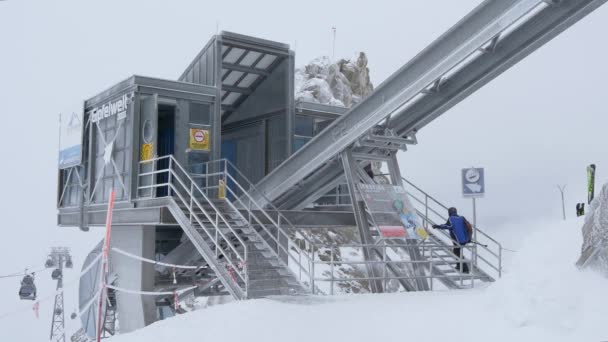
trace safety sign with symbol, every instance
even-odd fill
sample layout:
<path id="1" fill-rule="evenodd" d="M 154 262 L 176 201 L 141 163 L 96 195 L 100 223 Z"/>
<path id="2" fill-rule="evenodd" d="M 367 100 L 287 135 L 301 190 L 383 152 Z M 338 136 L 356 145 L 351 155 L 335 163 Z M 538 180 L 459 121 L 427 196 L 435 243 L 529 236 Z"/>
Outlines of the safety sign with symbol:
<path id="1" fill-rule="evenodd" d="M 462 191 L 464 197 L 482 197 L 485 193 L 485 185 L 484 168 L 468 168 L 466 169 L 462 169 Z"/>
<path id="2" fill-rule="evenodd" d="M 190 128 L 189 149 L 192 150 L 198 150 L 209 151 L 209 130 L 207 130 L 196 128 Z"/>

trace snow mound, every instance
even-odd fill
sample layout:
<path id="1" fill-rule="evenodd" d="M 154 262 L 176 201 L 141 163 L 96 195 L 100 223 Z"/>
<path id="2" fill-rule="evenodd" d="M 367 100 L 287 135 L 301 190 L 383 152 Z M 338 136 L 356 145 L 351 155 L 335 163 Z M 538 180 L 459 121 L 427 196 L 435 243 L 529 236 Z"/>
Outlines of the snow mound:
<path id="1" fill-rule="evenodd" d="M 580 267 L 589 267 L 599 271 L 608 277 L 608 184 L 605 184 L 596 198 L 591 203 L 582 229 L 583 239 L 583 243 L 580 257 L 577 263 Z"/>
<path id="2" fill-rule="evenodd" d="M 608 298 L 605 294 L 606 279 L 593 272 L 579 271 L 572 261 L 578 253 L 580 220 L 576 219 L 566 222 L 549 222 L 521 224 L 495 229 L 494 234 L 518 252 L 505 252 L 505 275 L 492 285 L 469 290 L 324 297 L 288 297 L 237 302 L 208 308 L 155 323 L 149 327 L 133 333 L 111 338 L 111 342 L 192 341 L 210 340 L 231 341 L 352 341 L 510 341 L 597 341 L 608 340 L 608 330 L 605 325 L 608 314 Z"/>
<path id="3" fill-rule="evenodd" d="M 295 74 L 295 97 L 296 101 L 304 101 L 345 107 L 349 107 L 360 102 L 373 91 L 373 86 L 370 81 L 367 55 L 363 52 L 359 52 L 350 60 L 342 59 L 336 62 L 332 62 L 328 56 L 318 57 L 302 68 L 296 69 Z"/>

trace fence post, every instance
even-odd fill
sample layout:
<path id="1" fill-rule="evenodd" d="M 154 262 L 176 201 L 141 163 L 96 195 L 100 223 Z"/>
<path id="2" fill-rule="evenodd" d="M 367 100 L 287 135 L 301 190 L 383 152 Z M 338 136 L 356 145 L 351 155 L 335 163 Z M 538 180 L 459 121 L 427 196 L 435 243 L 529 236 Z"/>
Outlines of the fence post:
<path id="1" fill-rule="evenodd" d="M 314 295 L 316 291 L 315 290 L 315 263 L 314 250 L 311 254 L 311 265 L 312 269 L 311 274 L 311 280 L 312 294 Z"/>
<path id="2" fill-rule="evenodd" d="M 503 246 L 499 245 L 499 263 L 498 270 L 499 268 L 498 274 L 499 272 L 499 278 L 501 278 L 502 272 L 502 247 Z"/>
<path id="3" fill-rule="evenodd" d="M 386 291 L 387 285 L 387 262 L 386 257 L 387 259 L 386 252 L 386 245 L 383 245 L 383 290 Z"/>
<path id="4" fill-rule="evenodd" d="M 194 222 L 192 221 L 193 209 L 193 188 L 194 184 L 191 182 L 190 192 L 189 197 L 190 195 L 190 207 L 189 209 L 190 223 Z"/>
<path id="5" fill-rule="evenodd" d="M 331 246 L 330 249 L 330 261 L 331 277 L 330 294 L 333 295 L 334 295 L 334 246 Z"/>
<path id="6" fill-rule="evenodd" d="M 429 217 L 428 212 L 428 196 L 425 192 L 425 221 L 424 219 L 425 225 L 425 227 L 428 231 L 428 221 Z"/>

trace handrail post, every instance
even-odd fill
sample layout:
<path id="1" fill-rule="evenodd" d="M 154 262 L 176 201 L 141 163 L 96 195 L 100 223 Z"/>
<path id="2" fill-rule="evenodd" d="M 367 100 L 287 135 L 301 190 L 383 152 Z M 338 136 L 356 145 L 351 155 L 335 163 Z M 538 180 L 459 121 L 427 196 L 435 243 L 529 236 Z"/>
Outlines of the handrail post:
<path id="1" fill-rule="evenodd" d="M 168 175 L 168 181 L 167 181 L 169 185 L 167 185 L 167 196 L 170 197 L 171 197 L 171 189 L 170 185 L 172 181 L 172 167 L 173 159 L 171 158 L 169 158 Z"/>
<path id="2" fill-rule="evenodd" d="M 434 249 L 435 248 L 431 247 L 430 248 L 431 257 L 429 259 L 429 265 L 430 283 L 430 288 L 432 292 L 433 290 L 433 284 L 435 276 L 434 275 Z"/>
<path id="3" fill-rule="evenodd" d="M 311 254 L 311 262 L 312 272 L 310 273 L 311 281 L 311 287 L 312 293 L 314 296 L 315 292 L 315 260 L 314 250 Z"/>
<path id="4" fill-rule="evenodd" d="M 334 295 L 334 252 L 334 248 L 333 245 L 330 249 L 330 264 L 331 274 L 330 293 L 332 295 Z"/>
<path id="5" fill-rule="evenodd" d="M 386 251 L 387 245 L 385 244 L 381 247 L 383 247 L 383 285 L 383 291 L 386 291 L 387 285 L 387 258 Z"/>
<path id="6" fill-rule="evenodd" d="M 216 259 L 219 255 L 219 248 L 218 235 L 218 231 L 219 229 L 216 225 L 215 232 L 215 249 Z"/>
<path id="7" fill-rule="evenodd" d="M 502 247 L 503 246 L 499 245 L 499 261 L 498 259 L 499 264 L 498 268 L 499 278 L 501 278 L 502 274 Z"/>
<path id="8" fill-rule="evenodd" d="M 189 209 L 190 223 L 192 223 L 193 207 L 193 184 L 191 181 L 190 191 L 190 195 L 189 193 L 190 199 L 190 207 Z"/>
<path id="9" fill-rule="evenodd" d="M 425 224 L 425 227 L 428 231 L 428 216 L 429 218 L 428 212 L 429 208 L 428 203 L 428 196 L 425 192 L 425 216 L 426 220 L 424 220 Z"/>

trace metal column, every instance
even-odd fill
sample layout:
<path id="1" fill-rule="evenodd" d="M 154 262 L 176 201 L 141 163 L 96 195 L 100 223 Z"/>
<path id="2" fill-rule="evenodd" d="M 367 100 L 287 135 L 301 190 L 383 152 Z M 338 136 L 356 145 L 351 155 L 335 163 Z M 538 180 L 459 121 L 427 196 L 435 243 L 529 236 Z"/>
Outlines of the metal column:
<path id="1" fill-rule="evenodd" d="M 363 202 L 358 200 L 356 195 L 357 191 L 354 176 L 356 172 L 353 158 L 350 150 L 346 150 L 341 155 L 344 172 L 351 200 L 360 238 L 362 244 L 367 245 L 373 244 L 373 239 L 371 235 L 367 219 Z M 373 293 L 378 293 L 383 292 L 382 282 L 380 279 L 376 279 L 370 282 L 370 286 Z M 366 264 L 368 274 L 370 278 L 377 278 L 382 274 L 377 272 L 376 268 L 371 264 Z M 372 250 L 364 247 L 363 250 L 365 261 L 370 261 L 375 260 Z"/>

